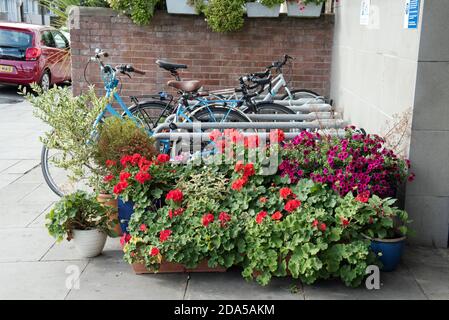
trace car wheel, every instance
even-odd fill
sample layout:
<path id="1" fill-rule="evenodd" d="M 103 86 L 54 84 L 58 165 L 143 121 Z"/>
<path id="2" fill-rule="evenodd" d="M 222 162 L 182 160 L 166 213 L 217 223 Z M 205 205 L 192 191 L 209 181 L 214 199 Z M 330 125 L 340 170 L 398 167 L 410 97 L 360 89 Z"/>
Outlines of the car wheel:
<path id="1" fill-rule="evenodd" d="M 40 86 L 44 92 L 49 90 L 50 88 L 50 75 L 48 71 L 45 71 L 41 78 L 40 85 Z"/>

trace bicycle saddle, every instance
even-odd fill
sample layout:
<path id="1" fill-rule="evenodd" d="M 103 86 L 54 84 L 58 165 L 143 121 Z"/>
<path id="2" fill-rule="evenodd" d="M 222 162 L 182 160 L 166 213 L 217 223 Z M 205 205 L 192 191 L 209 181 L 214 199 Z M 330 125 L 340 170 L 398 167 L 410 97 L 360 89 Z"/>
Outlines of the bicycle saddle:
<path id="1" fill-rule="evenodd" d="M 166 61 L 161 60 L 157 60 L 156 63 L 157 64 L 162 68 L 168 71 L 175 71 L 178 69 L 187 69 L 187 65 L 183 64 L 177 64 Z"/>
<path id="2" fill-rule="evenodd" d="M 167 82 L 168 87 L 169 86 L 175 88 L 184 92 L 195 92 L 199 89 L 200 89 L 202 85 L 200 81 L 196 80 L 185 81 L 181 81 L 171 80 Z"/>

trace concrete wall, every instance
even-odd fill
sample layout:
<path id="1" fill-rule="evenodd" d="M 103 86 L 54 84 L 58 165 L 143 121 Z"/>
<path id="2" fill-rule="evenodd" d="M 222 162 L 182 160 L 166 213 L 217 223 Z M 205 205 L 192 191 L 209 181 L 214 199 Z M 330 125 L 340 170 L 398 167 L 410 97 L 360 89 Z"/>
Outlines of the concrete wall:
<path id="1" fill-rule="evenodd" d="M 371 0 L 370 20 L 368 25 L 360 25 L 360 12 L 361 0 L 340 1 L 336 6 L 331 86 L 331 95 L 337 107 L 343 110 L 345 118 L 371 132 L 384 133 L 388 128 L 387 122 L 395 122 L 394 115 L 402 113 L 413 106 L 416 77 L 420 35 L 419 30 L 409 30 L 403 28 L 403 20 L 405 5 L 405 0 Z"/>
<path id="2" fill-rule="evenodd" d="M 448 31 L 449 1 L 445 0 L 426 0 L 423 7 L 421 38 L 418 59 L 418 71 L 416 85 L 410 153 L 410 157 L 416 173 L 416 181 L 407 187 L 406 208 L 415 221 L 413 226 L 416 231 L 416 242 L 443 247 L 448 245 L 449 205 L 449 35 Z"/>
<path id="3" fill-rule="evenodd" d="M 345 119 L 372 132 L 383 134 L 398 120 L 394 115 L 411 108 L 412 124 L 409 137 L 405 143 L 410 151 L 406 150 L 405 155 L 409 155 L 416 178 L 414 182 L 407 185 L 405 196 L 405 207 L 414 221 L 411 227 L 417 234 L 409 240 L 414 243 L 442 247 L 448 246 L 449 213 L 449 36 L 448 32 L 449 0 L 421 0 L 421 11 L 418 29 L 403 29 L 405 0 L 371 0 L 371 11 L 369 25 L 360 25 L 360 10 L 361 0 L 340 1 L 336 9 L 331 88 L 331 95 L 337 107 L 343 110 Z"/>
<path id="4" fill-rule="evenodd" d="M 78 8 L 71 11 L 73 26 L 70 30 L 72 54 L 72 76 L 74 93 L 78 93 L 88 87 L 83 75 L 86 62 L 97 46 L 109 52 L 111 57 L 106 60 L 111 64 L 130 63 L 147 72 L 145 76 L 136 76 L 131 79 L 124 79 L 122 96 L 155 93 L 167 88 L 165 83 L 171 78 L 168 72 L 158 67 L 154 62 L 158 59 L 166 59 L 174 62 L 185 63 L 190 67 L 181 75 L 184 79 L 194 78 L 202 81 L 206 89 L 214 89 L 238 86 L 238 77 L 250 72 L 263 71 L 272 61 L 277 60 L 287 53 L 295 58 L 291 75 L 292 87 L 307 88 L 325 95 L 329 95 L 333 22 L 333 16 L 323 16 L 317 19 L 300 19 L 288 17 L 281 17 L 277 19 L 246 19 L 242 31 L 224 34 L 212 32 L 208 27 L 203 16 L 193 16 L 171 15 L 158 10 L 148 26 L 138 26 L 126 17 L 117 15 L 115 11 L 103 8 Z M 88 80 L 101 88 L 98 66 L 91 64 L 87 70 Z M 286 77 L 290 73 L 286 67 Z"/>

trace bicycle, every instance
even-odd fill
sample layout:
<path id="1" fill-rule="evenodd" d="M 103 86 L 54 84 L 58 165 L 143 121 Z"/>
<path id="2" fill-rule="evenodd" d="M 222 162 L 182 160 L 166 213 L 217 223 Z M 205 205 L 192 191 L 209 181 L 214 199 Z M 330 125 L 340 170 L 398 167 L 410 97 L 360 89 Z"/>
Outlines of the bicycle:
<path id="1" fill-rule="evenodd" d="M 154 103 L 145 102 L 140 103 L 136 97 L 132 97 L 133 104 L 129 107 L 127 107 L 117 90 L 119 84 L 118 73 L 131 77 L 131 73 L 144 75 L 145 72 L 137 69 L 130 65 L 121 64 L 114 67 L 103 63 L 102 58 L 108 57 L 108 53 L 96 48 L 95 56 L 91 57 L 88 63 L 94 61 L 98 63 L 105 90 L 105 97 L 110 101 L 114 100 L 117 104 L 122 113 L 118 111 L 113 107 L 111 102 L 109 102 L 95 120 L 92 126 L 92 132 L 89 140 L 93 143 L 98 135 L 98 126 L 108 114 L 121 118 L 127 117 L 146 129 L 149 135 L 152 135 L 152 131 L 158 123 L 167 121 L 163 116 L 169 104 L 165 105 L 161 114 L 161 105 L 157 105 L 157 109 L 153 109 Z M 199 84 L 195 81 L 191 82 L 183 82 L 181 81 L 170 84 L 174 87 L 184 92 L 181 96 L 177 105 L 173 111 L 175 118 L 175 122 L 180 121 L 188 121 L 193 122 L 202 120 L 194 118 L 193 111 L 196 111 L 198 116 L 203 115 L 203 121 L 206 115 L 220 121 L 250 121 L 250 119 L 241 112 L 225 106 L 216 107 L 208 105 L 201 106 L 201 108 L 189 106 L 187 102 L 190 96 L 194 95 L 199 88 Z M 67 181 L 56 181 L 56 177 L 61 176 L 66 179 L 68 174 L 61 172 L 61 168 L 52 167 L 51 160 L 55 155 L 44 144 L 41 154 L 41 165 L 44 178 L 50 189 L 58 195 L 62 196 L 70 190 L 65 191 Z M 149 111 L 153 111 L 158 121 L 151 126 L 146 125 L 148 119 L 144 117 L 147 116 Z M 170 141 L 161 141 L 160 151 L 166 153 L 170 151 Z M 160 94 L 159 97 L 165 99 L 165 95 Z"/>

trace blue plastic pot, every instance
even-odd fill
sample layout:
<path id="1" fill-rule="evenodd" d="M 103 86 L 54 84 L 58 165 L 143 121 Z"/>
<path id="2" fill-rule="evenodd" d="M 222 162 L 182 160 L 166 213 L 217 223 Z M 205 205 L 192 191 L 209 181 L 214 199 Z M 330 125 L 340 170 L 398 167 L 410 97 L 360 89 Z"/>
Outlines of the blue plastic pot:
<path id="1" fill-rule="evenodd" d="M 128 224 L 131 217 L 134 212 L 134 204 L 132 201 L 124 202 L 119 196 L 118 201 L 118 215 L 119 221 L 121 228 L 122 231 L 128 233 Z"/>
<path id="2" fill-rule="evenodd" d="M 399 264 L 403 253 L 404 244 L 406 237 L 394 239 L 373 239 L 370 246 L 371 250 L 376 254 L 384 266 L 380 269 L 383 271 L 394 271 Z"/>

